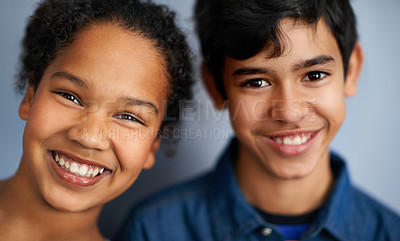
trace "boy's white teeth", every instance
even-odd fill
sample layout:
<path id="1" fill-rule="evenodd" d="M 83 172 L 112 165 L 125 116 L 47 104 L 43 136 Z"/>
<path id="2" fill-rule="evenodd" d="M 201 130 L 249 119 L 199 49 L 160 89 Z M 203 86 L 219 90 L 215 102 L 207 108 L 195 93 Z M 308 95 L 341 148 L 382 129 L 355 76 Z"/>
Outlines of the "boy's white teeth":
<path id="1" fill-rule="evenodd" d="M 292 145 L 298 145 L 302 144 L 302 140 L 299 136 L 295 136 L 297 137 L 293 138 L 292 143 Z"/>
<path id="2" fill-rule="evenodd" d="M 283 142 L 284 145 L 293 145 L 291 137 L 284 137 Z"/>
<path id="3" fill-rule="evenodd" d="M 79 163 L 72 160 L 67 160 L 63 158 L 65 157 L 60 157 L 58 153 L 54 153 L 54 158 L 57 164 L 64 169 L 69 172 L 78 176 L 87 177 L 94 177 L 100 174 L 100 175 L 104 172 L 104 168 Z"/>
<path id="4" fill-rule="evenodd" d="M 307 133 L 303 133 L 292 136 L 286 136 L 272 137 L 272 138 L 276 143 L 286 145 L 299 145 L 303 144 L 309 140 L 311 136 L 311 134 Z"/>

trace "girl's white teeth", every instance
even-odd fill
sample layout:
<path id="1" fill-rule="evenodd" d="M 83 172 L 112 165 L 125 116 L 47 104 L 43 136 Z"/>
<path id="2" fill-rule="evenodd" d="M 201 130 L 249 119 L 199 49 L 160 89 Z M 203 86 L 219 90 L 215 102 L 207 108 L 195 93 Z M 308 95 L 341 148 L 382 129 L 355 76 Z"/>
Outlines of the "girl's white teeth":
<path id="1" fill-rule="evenodd" d="M 92 176 L 96 176 L 98 174 L 99 170 L 97 168 L 93 170 L 92 175 Z"/>
<path id="2" fill-rule="evenodd" d="M 75 174 L 77 174 L 79 169 L 78 165 L 76 163 L 72 163 L 70 166 L 70 167 L 69 171 Z"/>
<path id="3" fill-rule="evenodd" d="M 279 144 L 288 145 L 299 145 L 303 144 L 308 141 L 308 140 L 311 136 L 311 134 L 307 134 L 301 133 L 303 134 L 293 136 L 289 136 L 273 137 L 272 139 Z"/>
<path id="4" fill-rule="evenodd" d="M 56 162 L 57 160 L 57 159 L 59 159 L 59 164 L 60 166 L 64 166 L 65 164 L 65 162 L 63 158 L 58 158 L 58 156 L 57 154 L 56 156 Z"/>
<path id="5" fill-rule="evenodd" d="M 83 166 L 78 170 L 78 174 L 81 176 L 86 176 L 87 170 L 88 172 L 88 167 L 84 165 L 85 166 Z"/>
<path id="6" fill-rule="evenodd" d="M 54 158 L 57 164 L 64 169 L 69 172 L 76 175 L 84 177 L 94 177 L 104 172 L 104 168 L 96 167 L 90 165 L 78 163 L 71 160 L 66 160 L 62 157 L 61 157 L 56 153 L 55 152 L 54 157 Z"/>
<path id="7" fill-rule="evenodd" d="M 90 177 L 93 171 L 93 169 L 89 169 L 86 174 L 86 177 Z"/>

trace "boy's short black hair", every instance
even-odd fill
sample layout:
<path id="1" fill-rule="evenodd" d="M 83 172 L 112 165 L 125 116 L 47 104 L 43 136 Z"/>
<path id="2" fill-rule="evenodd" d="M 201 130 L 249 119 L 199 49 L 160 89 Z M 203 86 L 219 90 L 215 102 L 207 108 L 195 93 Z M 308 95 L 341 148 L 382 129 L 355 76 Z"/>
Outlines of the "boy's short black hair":
<path id="1" fill-rule="evenodd" d="M 165 6 L 153 4 L 149 1 L 143 2 L 139 0 L 45 0 L 40 2 L 35 12 L 29 20 L 22 44 L 21 65 L 16 84 L 17 90 L 22 94 L 29 83 L 36 89 L 39 84 L 45 70 L 61 50 L 71 44 L 76 36 L 82 29 L 91 24 L 116 23 L 126 29 L 151 40 L 165 59 L 166 74 L 169 81 L 170 89 L 168 96 L 167 112 L 168 118 L 164 119 L 161 128 L 163 134 L 168 134 L 168 131 L 179 121 L 179 101 L 191 99 L 192 95 L 191 87 L 193 83 L 192 74 L 191 54 L 183 34 L 175 24 L 175 13 L 171 11 Z"/>
<path id="2" fill-rule="evenodd" d="M 356 19 L 349 0 L 197 0 L 195 10 L 196 30 L 200 40 L 202 54 L 204 63 L 212 75 L 215 79 L 218 89 L 223 96 L 226 97 L 222 78 L 222 70 L 226 56 L 242 60 L 255 56 L 263 50 L 267 44 L 275 46 L 271 57 L 278 57 L 282 54 L 284 46 L 282 46 L 279 25 L 280 21 L 285 18 L 291 18 L 295 20 L 301 20 L 314 25 L 322 18 L 327 23 L 337 42 L 343 59 L 345 73 L 347 73 L 347 68 L 350 56 L 357 41 Z"/>

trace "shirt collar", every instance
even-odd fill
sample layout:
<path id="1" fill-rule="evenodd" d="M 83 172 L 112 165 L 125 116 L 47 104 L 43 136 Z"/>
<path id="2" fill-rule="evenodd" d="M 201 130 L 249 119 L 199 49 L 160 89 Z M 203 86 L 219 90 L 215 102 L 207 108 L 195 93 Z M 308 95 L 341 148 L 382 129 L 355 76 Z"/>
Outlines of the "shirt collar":
<path id="1" fill-rule="evenodd" d="M 354 218 L 351 211 L 351 206 L 353 202 L 351 192 L 352 194 L 352 187 L 350 183 L 350 179 L 347 167 L 343 159 L 338 155 L 334 153 L 331 153 L 330 158 L 332 171 L 335 177 L 335 184 L 328 200 L 324 205 L 315 223 L 315 229 L 311 232 L 315 235 L 324 229 L 339 240 L 354 240 L 350 237 L 357 233 L 358 228 L 354 228 Z"/>
<path id="2" fill-rule="evenodd" d="M 233 139 L 228 147 L 220 159 L 213 176 L 213 183 L 217 184 L 214 190 L 215 192 L 209 197 L 213 199 L 211 202 L 212 222 L 214 222 L 214 226 L 220 240 L 233 240 L 255 230 L 256 229 L 264 226 L 264 221 L 252 207 L 247 202 L 238 185 L 232 164 L 236 160 L 238 149 L 238 143 L 237 139 Z"/>
<path id="3" fill-rule="evenodd" d="M 232 165 L 237 156 L 239 148 L 238 140 L 234 138 L 221 157 L 214 173 L 212 177 L 215 184 L 214 193 L 209 197 L 210 199 L 213 225 L 218 233 L 219 240 L 231 240 L 266 226 L 267 224 L 246 200 L 238 184 Z M 351 188 L 348 171 L 345 163 L 341 157 L 334 153 L 331 153 L 331 167 L 336 180 L 329 199 L 321 209 L 314 226 L 306 236 L 316 236 L 324 229 L 339 240 L 349 240 L 350 234 L 355 232 L 352 226 L 352 219 L 350 210 L 351 200 Z"/>

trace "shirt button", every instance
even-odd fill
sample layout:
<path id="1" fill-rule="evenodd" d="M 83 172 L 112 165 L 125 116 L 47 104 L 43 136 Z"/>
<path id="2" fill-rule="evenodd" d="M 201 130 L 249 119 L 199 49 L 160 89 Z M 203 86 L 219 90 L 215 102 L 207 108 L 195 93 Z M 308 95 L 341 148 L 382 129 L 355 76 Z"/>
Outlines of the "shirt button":
<path id="1" fill-rule="evenodd" d="M 272 233 L 272 229 L 270 228 L 263 228 L 262 231 L 262 235 L 267 236 L 268 236 Z"/>

